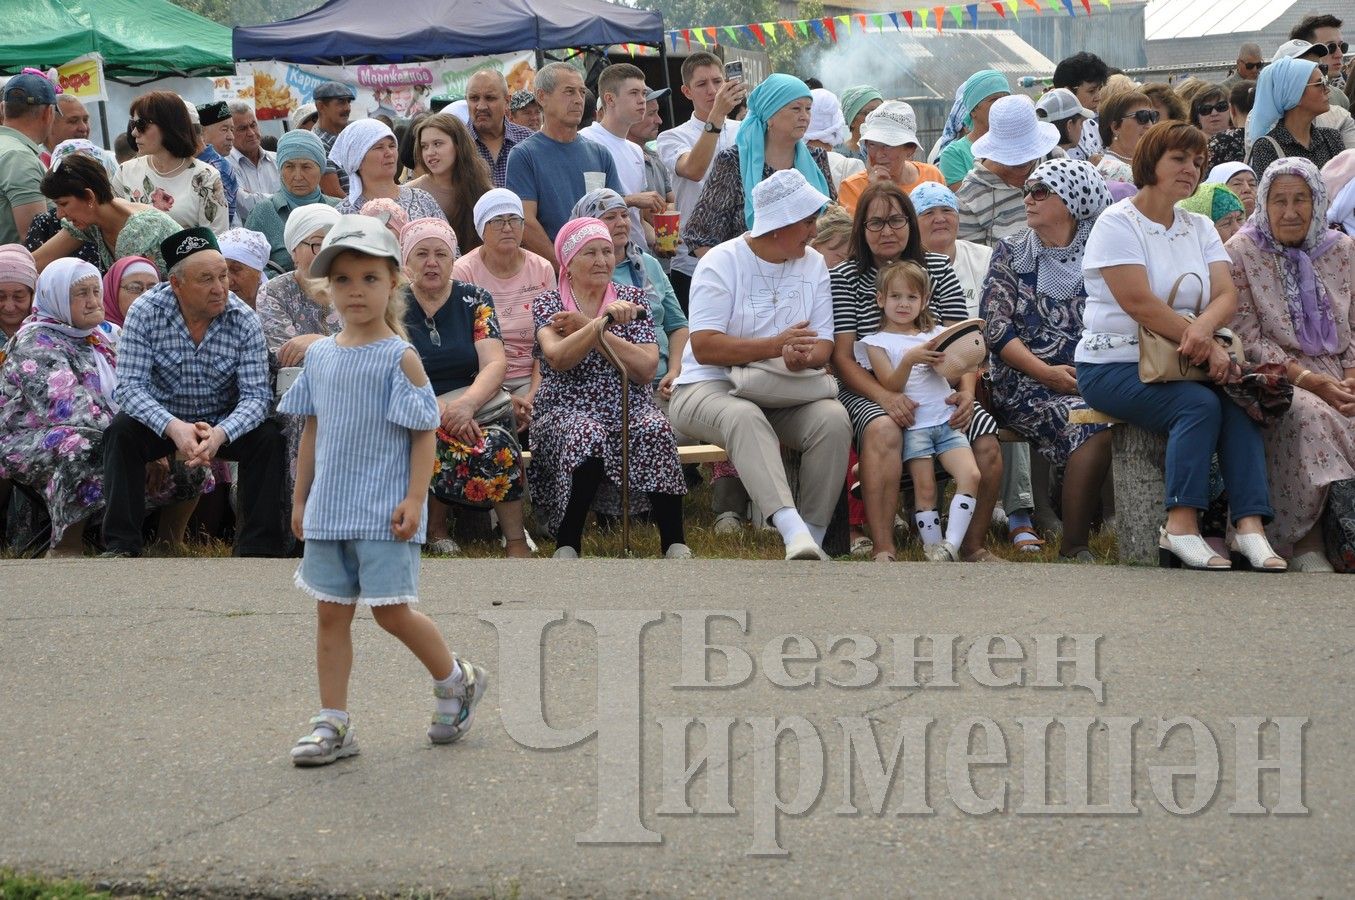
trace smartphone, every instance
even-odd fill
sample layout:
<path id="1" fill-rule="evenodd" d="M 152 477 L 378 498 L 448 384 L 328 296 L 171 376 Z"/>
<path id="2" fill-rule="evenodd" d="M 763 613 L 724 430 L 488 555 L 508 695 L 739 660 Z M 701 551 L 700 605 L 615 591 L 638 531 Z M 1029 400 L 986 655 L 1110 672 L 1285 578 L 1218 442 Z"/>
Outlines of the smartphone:
<path id="1" fill-rule="evenodd" d="M 744 77 L 743 64 L 742 60 L 734 60 L 726 63 L 724 69 L 724 73 L 726 81 L 742 81 Z"/>

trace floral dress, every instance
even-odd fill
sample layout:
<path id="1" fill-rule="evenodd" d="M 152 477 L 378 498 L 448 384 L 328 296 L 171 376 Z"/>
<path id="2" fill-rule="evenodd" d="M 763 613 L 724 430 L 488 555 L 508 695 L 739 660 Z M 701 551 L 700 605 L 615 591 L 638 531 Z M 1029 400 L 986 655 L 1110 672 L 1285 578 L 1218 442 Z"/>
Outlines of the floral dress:
<path id="1" fill-rule="evenodd" d="M 1245 129 L 1239 128 L 1231 128 L 1217 134 L 1209 139 L 1208 149 L 1210 165 L 1214 166 L 1228 162 L 1243 162 L 1245 157 Z"/>
<path id="2" fill-rule="evenodd" d="M 98 351 L 85 339 L 74 338 L 44 327 L 25 331 L 6 345 L 0 367 L 0 476 L 28 486 L 42 495 L 51 523 L 51 542 L 56 545 L 68 527 L 95 515 L 103 506 L 102 436 L 115 414 L 102 394 L 94 354 Z M 207 468 L 188 469 L 181 465 L 149 464 L 147 502 L 159 506 L 190 498 L 213 488 Z"/>
<path id="3" fill-rule="evenodd" d="M 990 366 L 992 411 L 999 421 L 1028 439 L 1051 464 L 1062 468 L 1073 451 L 1108 425 L 1071 425 L 1068 420 L 1071 410 L 1090 408 L 1080 396 L 1059 394 L 1002 360 L 1000 349 L 1011 340 L 1020 340 L 1034 356 L 1050 365 L 1074 365 L 1074 353 L 1083 331 L 1084 287 L 1071 300 L 1058 300 L 1035 291 L 1037 269 L 1023 276 L 1014 270 L 1012 243 L 1003 239 L 994 250 L 981 301 L 980 315 L 985 321 L 985 339 L 991 350 Z"/>
<path id="4" fill-rule="evenodd" d="M 535 398 L 530 434 L 532 458 L 528 473 L 536 519 L 553 533 L 558 527 L 570 497 L 574 469 L 590 457 L 602 458 L 607 479 L 599 488 L 593 509 L 611 515 L 620 515 L 619 488 L 621 482 L 620 381 L 616 368 L 595 348 L 571 369 L 562 372 L 552 369 L 538 345 L 535 352 L 542 374 L 542 384 Z M 672 428 L 652 399 L 652 385 L 630 385 L 629 464 L 631 513 L 648 510 L 648 492 L 681 495 L 687 493 Z M 611 333 L 636 345 L 656 343 L 651 322 L 644 320 L 608 326 Z M 536 298 L 533 309 L 537 331 L 546 326 L 554 314 L 565 310 L 558 291 L 550 291 Z M 643 290 L 617 284 L 618 299 L 642 305 L 646 302 Z"/>
<path id="5" fill-rule="evenodd" d="M 221 176 L 213 166 L 196 159 L 186 161 L 183 167 L 170 176 L 163 176 L 153 169 L 149 157 L 137 157 L 123 163 L 113 185 L 115 192 L 120 192 L 133 202 L 147 205 L 166 213 L 183 229 L 204 226 L 219 234 L 229 228 L 229 209 Z"/>
<path id="6" fill-rule="evenodd" d="M 446 221 L 446 215 L 434 197 L 424 190 L 403 185 L 399 187 L 396 203 L 404 210 L 410 221 L 427 217 Z M 346 198 L 339 203 L 338 210 L 341 214 L 358 214 L 363 206 L 371 198 L 359 197 L 355 204 Z"/>
<path id="7" fill-rule="evenodd" d="M 85 229 L 79 229 L 64 219 L 60 226 L 78 240 L 94 244 L 99 258 L 93 262 L 106 273 L 118 259 L 128 256 L 142 256 L 149 259 L 154 263 L 162 278 L 167 276 L 167 268 L 160 248 L 161 242 L 184 228 L 167 214 L 155 209 L 145 209 L 130 216 L 119 232 L 115 248 L 110 252 L 98 225 L 92 225 Z"/>
<path id="8" fill-rule="evenodd" d="M 62 230 L 62 220 L 53 212 L 44 212 L 33 218 L 24 245 L 31 253 L 37 251 L 50 239 Z M 108 267 L 103 261 L 98 247 L 93 240 L 85 240 L 73 256 L 97 266 L 105 275 Z"/>
<path id="9" fill-rule="evenodd" d="M 406 323 L 411 342 L 420 356 L 440 401 L 449 393 L 472 384 L 480 368 L 474 344 L 487 339 L 503 342 L 491 295 L 478 286 L 452 280 L 448 300 L 429 318 L 411 295 L 408 300 Z M 495 503 L 521 500 L 525 491 L 515 416 L 510 405 L 502 416 L 491 422 L 479 422 L 482 437 L 474 445 L 463 443 L 439 426 L 436 435 L 434 471 L 430 489 L 435 498 L 445 503 L 485 508 Z M 438 332 L 440 344 L 432 342 L 429 321 Z"/>
<path id="10" fill-rule="evenodd" d="M 689 248 L 712 247 L 738 236 L 746 231 L 744 187 L 739 162 L 739 150 L 736 145 L 719 152 L 715 158 L 694 211 L 682 227 L 682 240 Z M 830 199 L 836 202 L 837 196 L 827 155 L 821 148 L 811 147 L 809 153 L 825 178 Z M 770 177 L 775 170 L 769 165 L 764 165 L 763 178 Z"/>

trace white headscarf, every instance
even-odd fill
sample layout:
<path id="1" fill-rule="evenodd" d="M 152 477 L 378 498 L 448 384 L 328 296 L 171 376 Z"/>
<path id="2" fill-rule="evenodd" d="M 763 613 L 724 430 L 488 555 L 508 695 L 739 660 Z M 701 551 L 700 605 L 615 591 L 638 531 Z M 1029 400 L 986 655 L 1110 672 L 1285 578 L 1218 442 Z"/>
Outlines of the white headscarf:
<path id="1" fill-rule="evenodd" d="M 96 326 L 92 328 L 77 328 L 73 326 L 71 312 L 71 292 L 77 283 L 86 280 L 94 280 L 102 293 L 102 277 L 98 269 L 88 262 L 72 257 L 56 259 L 40 273 L 37 280 L 32 313 L 20 329 L 19 335 L 37 328 L 49 329 L 74 338 L 86 339 L 93 335 L 96 339 L 90 342 L 99 381 L 99 390 L 112 410 L 117 410 L 113 397 L 117 382 L 111 334 Z"/>
<path id="2" fill-rule="evenodd" d="M 812 90 L 812 99 L 810 123 L 803 139 L 807 141 L 822 141 L 834 147 L 845 142 L 850 133 L 850 129 L 845 121 L 841 105 L 837 96 L 827 89 L 819 88 Z"/>
<path id="3" fill-rule="evenodd" d="M 284 230 L 284 245 L 290 254 L 300 243 L 311 235 L 319 231 L 327 231 L 340 221 L 341 214 L 334 208 L 323 202 L 305 205 L 294 210 L 289 214 Z"/>
<path id="4" fill-rule="evenodd" d="M 366 154 L 381 140 L 388 137 L 394 139 L 394 134 L 388 126 L 375 119 L 359 119 L 348 124 L 337 137 L 329 154 L 329 160 L 349 174 L 349 186 L 348 201 L 356 207 L 363 193 L 358 169 Z"/>
<path id="5" fill-rule="evenodd" d="M 474 225 L 478 234 L 483 240 L 487 223 L 492 219 L 502 215 L 524 216 L 524 209 L 520 198 L 513 192 L 505 188 L 494 188 L 482 195 L 473 208 Z"/>

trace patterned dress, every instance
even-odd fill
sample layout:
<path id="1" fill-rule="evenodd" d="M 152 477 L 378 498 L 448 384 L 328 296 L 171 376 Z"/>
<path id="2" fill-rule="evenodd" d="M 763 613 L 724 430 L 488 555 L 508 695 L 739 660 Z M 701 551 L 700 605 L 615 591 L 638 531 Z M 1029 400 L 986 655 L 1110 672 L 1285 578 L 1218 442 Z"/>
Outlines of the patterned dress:
<path id="1" fill-rule="evenodd" d="M 433 196 L 426 191 L 406 185 L 401 185 L 395 202 L 405 211 L 410 221 L 420 218 L 429 217 L 446 221 L 446 215 Z M 342 214 L 358 214 L 363 206 L 370 198 L 363 196 L 354 203 L 347 199 L 340 202 L 337 210 Z"/>
<path id="2" fill-rule="evenodd" d="M 1070 411 L 1089 407 L 1080 396 L 1058 394 L 1026 374 L 1005 363 L 999 349 L 1012 340 L 1019 340 L 1039 359 L 1051 365 L 1073 365 L 1075 348 L 1082 335 L 1085 291 L 1071 300 L 1056 300 L 1035 290 L 1036 274 L 1019 275 L 1012 266 L 1012 245 L 1004 239 L 995 248 L 981 301 L 980 316 L 986 321 L 985 339 L 991 349 L 990 370 L 993 413 L 1001 423 L 1027 438 L 1052 465 L 1063 467 L 1074 450 L 1108 425 L 1070 425 L 1068 419 Z"/>
<path id="3" fill-rule="evenodd" d="M 682 240 L 689 248 L 712 247 L 741 235 L 746 231 L 744 187 L 739 163 L 739 151 L 736 145 L 719 152 L 712 163 L 699 200 L 692 215 L 682 224 Z M 836 201 L 837 196 L 827 155 L 821 148 L 812 147 L 809 153 L 827 181 L 829 198 Z M 763 178 L 770 177 L 775 170 L 769 165 L 764 165 Z"/>
<path id="4" fill-rule="evenodd" d="M 1285 272 L 1276 255 L 1259 248 L 1247 235 L 1238 234 L 1225 245 L 1232 260 L 1232 277 L 1240 299 L 1232 326 L 1243 342 L 1249 362 L 1260 363 L 1293 361 L 1315 373 L 1344 379 L 1344 372 L 1355 368 L 1355 341 L 1351 337 L 1355 315 L 1355 239 L 1346 236 L 1313 263 L 1316 276 L 1328 289 L 1336 329 L 1337 351 L 1331 355 L 1309 356 L 1300 347 L 1286 301 Z M 1355 419 L 1341 415 L 1325 401 L 1304 388 L 1295 388 L 1291 408 L 1275 426 L 1262 430 L 1274 518 L 1267 528 L 1268 537 L 1278 545 L 1293 543 L 1306 535 L 1319 520 L 1330 483 L 1355 478 Z"/>
<path id="5" fill-rule="evenodd" d="M 203 226 L 219 233 L 229 228 L 229 209 L 221 176 L 213 166 L 196 159 L 186 161 L 184 166 L 169 177 L 161 175 L 153 168 L 149 157 L 136 157 L 123 163 L 113 184 L 114 190 L 133 202 L 147 205 L 166 213 L 179 224 L 179 229 Z"/>
<path id="6" fill-rule="evenodd" d="M 61 219 L 52 212 L 44 212 L 33 218 L 24 245 L 31 253 L 37 251 L 50 239 L 62 230 Z M 107 267 L 103 264 L 99 250 L 93 241 L 86 240 L 82 244 L 73 256 L 100 268 L 101 273 L 106 274 Z"/>
<path id="7" fill-rule="evenodd" d="M 97 266 L 105 273 L 117 260 L 127 256 L 142 256 L 151 260 L 156 266 L 162 278 L 167 275 L 167 269 L 160 248 L 161 243 L 183 227 L 167 214 L 156 209 L 146 209 L 131 215 L 120 230 L 115 247 L 110 251 L 98 226 L 93 224 L 86 229 L 77 229 L 68 222 L 63 222 L 62 227 L 76 239 L 94 244 L 98 254 Z"/>
<path id="8" fill-rule="evenodd" d="M 621 452 L 620 433 L 620 380 L 616 368 L 595 348 L 572 368 L 564 372 L 553 370 L 538 345 L 535 353 L 542 371 L 542 384 L 536 396 L 530 433 L 532 459 L 528 472 L 536 520 L 553 533 L 559 525 L 570 496 L 574 469 L 590 457 L 602 457 L 607 480 L 600 486 L 593 509 L 609 515 L 620 515 Z M 631 513 L 649 509 L 648 492 L 685 495 L 686 485 L 678 460 L 676 440 L 666 418 L 653 402 L 651 386 L 630 384 L 629 463 Z M 609 332 L 636 345 L 656 343 L 651 322 L 644 320 L 609 326 Z M 549 291 L 534 300 L 534 313 L 537 330 L 546 326 L 554 314 L 565 310 L 558 291 Z M 638 304 L 646 303 L 643 290 L 617 284 L 618 299 Z"/>
<path id="9" fill-rule="evenodd" d="M 1239 128 L 1230 128 L 1211 137 L 1208 146 L 1210 166 L 1214 166 L 1228 162 L 1243 162 L 1245 157 L 1245 129 Z"/>
<path id="10" fill-rule="evenodd" d="M 8 343 L 0 358 L 0 476 L 31 487 L 43 496 L 52 525 L 52 544 L 59 542 L 67 528 L 98 513 L 103 507 L 102 435 L 115 414 L 102 394 L 94 355 L 97 351 L 85 341 L 46 328 L 30 329 Z M 148 504 L 160 506 L 190 498 L 214 488 L 208 469 L 148 464 Z"/>

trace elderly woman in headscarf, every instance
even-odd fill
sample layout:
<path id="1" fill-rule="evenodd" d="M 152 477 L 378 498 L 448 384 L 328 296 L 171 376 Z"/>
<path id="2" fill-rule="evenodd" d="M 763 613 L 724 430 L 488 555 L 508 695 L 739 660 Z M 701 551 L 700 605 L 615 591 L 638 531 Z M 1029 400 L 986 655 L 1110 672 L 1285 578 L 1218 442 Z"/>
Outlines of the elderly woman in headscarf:
<path id="1" fill-rule="evenodd" d="M 255 309 L 257 296 L 265 271 L 269 267 L 270 245 L 268 240 L 262 233 L 244 228 L 234 228 L 222 233 L 218 239 L 221 254 L 227 262 L 230 290 L 250 307 Z"/>
<path id="2" fill-rule="evenodd" d="M 1321 173 L 1330 200 L 1327 215 L 1328 224 L 1348 235 L 1355 236 L 1355 149 L 1343 151 L 1324 166 Z"/>
<path id="3" fill-rule="evenodd" d="M 19 328 L 31 313 L 37 279 L 37 270 L 31 254 L 23 246 L 16 244 L 0 245 L 0 348 L 18 333 Z"/>
<path id="4" fill-rule="evenodd" d="M 1247 123 L 1246 135 L 1250 148 L 1248 162 L 1258 178 L 1263 177 L 1267 168 L 1278 159 L 1288 157 L 1308 158 L 1319 169 L 1346 148 L 1339 130 L 1313 125 L 1313 120 L 1329 110 L 1328 78 L 1314 61 L 1286 57 L 1272 62 L 1263 69 L 1258 77 L 1254 104 Z"/>
<path id="5" fill-rule="evenodd" d="M 1237 196 L 1242 204 L 1244 220 L 1250 217 L 1255 208 L 1257 179 L 1256 174 L 1249 166 L 1241 162 L 1227 162 L 1213 166 L 1202 184 L 1213 184 L 1225 186 Z"/>
<path id="6" fill-rule="evenodd" d="M 86 139 L 70 139 L 61 142 L 53 149 L 49 171 L 58 168 L 69 155 L 77 153 L 93 159 L 103 165 L 111 183 L 118 171 L 118 164 L 115 156 Z M 52 211 L 46 211 L 33 218 L 24 245 L 31 251 L 35 251 L 61 231 L 61 216 Z M 98 248 L 93 241 L 85 240 L 74 253 L 67 254 L 99 266 L 100 260 Z"/>
<path id="7" fill-rule="evenodd" d="M 512 396 L 519 431 L 524 430 L 530 422 L 533 401 L 541 379 L 539 368 L 533 357 L 536 340 L 532 303 L 537 296 L 557 287 L 556 273 L 547 260 L 522 247 L 525 223 L 522 201 L 513 191 L 497 187 L 483 194 L 473 207 L 474 225 L 482 244 L 454 261 L 453 277 L 458 281 L 479 286 L 491 295 L 504 346 L 507 368 L 503 384 Z"/>
<path id="8" fill-rule="evenodd" d="M 310 131 L 292 130 L 279 139 L 276 155 L 282 186 L 280 190 L 255 206 L 246 222 L 247 229 L 263 233 L 271 246 L 270 260 L 281 272 L 291 272 L 295 264 L 283 235 L 291 214 L 296 211 L 314 205 L 337 207 L 339 201 L 324 195 L 320 187 L 326 164 L 326 151 L 323 143 Z"/>
<path id="9" fill-rule="evenodd" d="M 826 153 L 821 149 L 808 147 L 802 139 L 809 125 L 813 94 L 806 84 L 793 76 L 777 73 L 768 77 L 748 94 L 748 114 L 741 123 L 735 145 L 717 154 L 693 214 L 682 226 L 683 242 L 698 257 L 711 248 L 741 235 L 753 226 L 752 188 L 777 171 L 797 169 L 813 187 L 833 199 L 837 198 Z"/>
<path id="10" fill-rule="evenodd" d="M 84 260 L 65 258 L 50 264 L 38 279 L 33 314 L 6 347 L 0 374 L 0 478 L 27 485 L 43 497 L 51 524 L 50 556 L 80 555 L 85 524 L 103 505 L 102 436 L 118 408 L 112 397 L 116 386 L 116 345 L 119 329 L 105 322 L 99 269 Z M 161 503 L 197 497 L 209 475 L 206 469 L 171 468 L 167 460 L 148 465 L 148 492 Z M 191 507 L 174 519 L 180 533 Z"/>
<path id="11" fill-rule="evenodd" d="M 255 308 L 261 322 L 271 362 L 281 368 L 300 366 L 310 345 L 321 338 L 338 332 L 342 327 L 338 315 L 318 281 L 309 277 L 310 265 L 318 253 L 324 237 L 340 218 L 338 211 L 327 204 L 315 203 L 297 210 L 289 216 L 283 235 L 283 244 L 291 262 L 287 271 L 266 281 L 257 294 Z"/>
<path id="12" fill-rule="evenodd" d="M 503 388 L 506 360 L 492 299 L 484 289 L 452 278 L 458 247 L 453 228 L 442 217 L 414 219 L 401 233 L 400 246 L 408 281 L 405 326 L 438 398 L 442 426 L 438 430 L 427 529 L 428 549 L 443 556 L 460 551 L 449 535 L 447 503 L 495 509 L 509 558 L 531 556 L 523 521 L 523 484 L 520 449 L 512 404 Z"/>
<path id="13" fill-rule="evenodd" d="M 1242 201 L 1232 190 L 1223 185 L 1202 183 L 1191 197 L 1178 202 L 1179 207 L 1207 217 L 1213 222 L 1221 240 L 1226 243 L 1242 226 L 1245 217 Z"/>
<path id="14" fill-rule="evenodd" d="M 963 136 L 948 131 L 943 137 L 943 143 L 937 163 L 948 186 L 955 190 L 974 165 L 973 143 L 988 132 L 988 111 L 994 101 L 1012 93 L 1007 77 L 996 70 L 989 69 L 976 72 L 961 85 L 947 125 L 948 130 L 958 113 L 967 131 Z"/>
<path id="15" fill-rule="evenodd" d="M 1086 296 L 1082 273 L 1083 250 L 1097 216 L 1112 203 L 1109 193 L 1095 167 L 1084 161 L 1058 158 L 1037 165 L 1026 185 L 1026 228 L 996 244 L 983 290 L 980 314 L 986 321 L 985 336 L 990 349 L 992 412 L 1005 425 L 1020 434 L 1053 465 L 1062 471 L 1062 557 L 1083 562 L 1094 561 L 1088 547 L 1089 532 L 1111 460 L 1108 425 L 1070 425 L 1070 412 L 1089 407 L 1079 394 L 1074 366 L 1074 352 L 1083 332 L 1083 312 Z"/>
<path id="16" fill-rule="evenodd" d="M 533 303 L 542 378 L 530 434 L 532 457 L 528 472 L 537 519 L 555 534 L 556 558 L 576 559 L 580 555 L 584 525 L 591 508 L 613 515 L 620 514 L 621 454 L 621 375 L 599 348 L 602 343 L 621 361 L 629 379 L 629 493 L 632 513 L 650 508 L 665 558 L 690 558 L 682 519 L 682 495 L 686 492 L 673 429 L 654 403 L 650 388 L 659 358 L 653 326 L 647 318 L 648 302 L 643 289 L 614 282 L 615 248 L 611 230 L 597 218 L 570 219 L 557 234 L 553 247 L 560 264 L 560 289 L 542 294 Z"/>
<path id="17" fill-rule="evenodd" d="M 340 133 L 329 153 L 330 160 L 349 175 L 349 194 L 339 205 L 340 213 L 357 214 L 368 201 L 383 198 L 394 200 L 412 221 L 421 218 L 434 218 L 446 220 L 446 216 L 434 197 L 426 191 L 397 183 L 396 178 L 399 165 L 398 142 L 391 128 L 376 119 L 361 119 L 352 122 Z"/>
<path id="18" fill-rule="evenodd" d="M 1320 519 L 1330 484 L 1355 477 L 1355 344 L 1353 340 L 1355 239 L 1327 227 L 1328 192 L 1315 166 L 1306 159 L 1288 158 L 1273 163 L 1262 178 L 1255 215 L 1227 245 L 1239 301 L 1233 324 L 1251 362 L 1284 364 L 1294 389 L 1292 405 L 1280 421 L 1263 432 L 1274 517 L 1266 531 L 1278 545 L 1293 545 L 1291 568 L 1296 571 L 1332 571 L 1324 553 Z"/>
<path id="19" fill-rule="evenodd" d="M 143 256 L 129 256 L 118 260 L 103 277 L 103 304 L 105 312 L 105 322 L 121 327 L 132 304 L 160 281 L 159 274 L 153 262 Z"/>
<path id="20" fill-rule="evenodd" d="M 868 115 L 881 105 L 884 99 L 882 93 L 877 89 L 868 85 L 856 85 L 844 89 L 841 95 L 841 104 L 844 120 L 847 124 L 849 133 L 843 149 L 865 162 L 865 150 L 860 147 L 859 140 L 860 129 Z"/>
<path id="21" fill-rule="evenodd" d="M 653 382 L 660 405 L 666 409 L 688 337 L 688 323 L 669 280 L 657 259 L 640 248 L 632 238 L 625 200 L 616 192 L 606 187 L 588 193 L 574 205 L 571 218 L 595 218 L 607 225 L 612 234 L 616 263 L 612 278 L 615 283 L 639 288 L 645 292 L 650 317 L 659 351 L 659 362 Z"/>
<path id="22" fill-rule="evenodd" d="M 812 89 L 811 120 L 803 139 L 809 147 L 823 150 L 827 154 L 834 190 L 839 189 L 843 179 L 856 173 L 865 171 L 865 162 L 859 157 L 847 157 L 833 149 L 844 142 L 851 134 L 845 121 L 841 105 L 836 95 L 824 88 Z"/>

